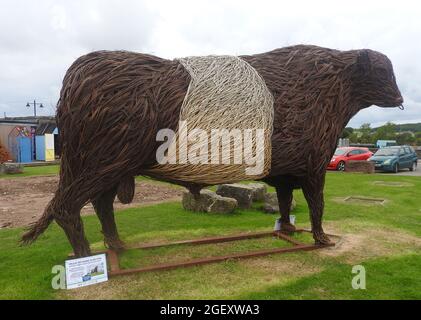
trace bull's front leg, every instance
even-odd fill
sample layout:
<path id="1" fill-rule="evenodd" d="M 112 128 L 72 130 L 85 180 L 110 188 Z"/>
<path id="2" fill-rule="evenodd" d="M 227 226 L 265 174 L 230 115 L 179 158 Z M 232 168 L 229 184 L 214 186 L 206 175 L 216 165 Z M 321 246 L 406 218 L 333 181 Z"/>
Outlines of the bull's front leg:
<path id="1" fill-rule="evenodd" d="M 324 232 L 322 226 L 322 221 L 324 210 L 324 196 L 323 191 L 325 179 L 325 172 L 319 174 L 311 175 L 303 182 L 302 188 L 303 192 L 308 204 L 312 229 L 313 237 L 316 244 L 321 244 L 323 245 L 331 243 L 329 238 Z"/>

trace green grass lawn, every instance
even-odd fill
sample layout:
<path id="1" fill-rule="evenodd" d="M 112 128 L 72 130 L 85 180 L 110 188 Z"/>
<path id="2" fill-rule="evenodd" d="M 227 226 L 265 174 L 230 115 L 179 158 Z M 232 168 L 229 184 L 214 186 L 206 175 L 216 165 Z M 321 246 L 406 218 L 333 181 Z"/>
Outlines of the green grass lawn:
<path id="1" fill-rule="evenodd" d="M 8 175 L 4 174 L 0 174 L 0 179 L 3 178 L 14 178 L 19 177 L 38 176 L 55 175 L 59 173 L 59 165 L 49 165 L 47 166 L 26 167 L 24 167 L 24 172 L 19 174 L 14 174 Z"/>
<path id="2" fill-rule="evenodd" d="M 0 179 L 15 178 L 23 177 L 38 176 L 45 176 L 56 175 L 59 173 L 59 169 L 60 169 L 59 165 L 45 165 L 47 166 L 24 167 L 24 172 L 19 174 L 0 174 Z M 141 176 L 138 177 L 136 177 L 137 182 L 138 181 L 145 181 L 150 180 L 149 178 Z"/>
<path id="3" fill-rule="evenodd" d="M 327 177 L 325 192 L 326 204 L 324 224 L 327 231 L 342 236 L 340 244 L 335 248 L 309 252 L 300 252 L 173 270 L 113 278 L 107 283 L 70 291 L 51 289 L 51 267 L 63 263 L 71 249 L 61 229 L 55 224 L 31 247 L 18 247 L 18 241 L 23 229 L 12 229 L 0 230 L 0 299 L 80 299 L 99 298 L 122 299 L 350 299 L 421 299 L 421 205 L 419 198 L 421 179 L 415 177 L 330 173 Z M 233 215 L 212 215 L 184 211 L 179 203 L 164 203 L 148 207 L 127 209 L 117 213 L 116 218 L 122 238 L 129 243 L 139 243 L 186 239 L 205 236 L 221 235 L 249 231 L 272 230 L 276 216 L 263 214 L 257 203 L 252 210 L 239 210 Z M 194 247 L 182 246 L 145 251 L 133 250 L 126 251 L 121 258 L 122 267 L 127 268 L 143 266 L 153 263 L 169 262 L 206 256 L 285 246 L 284 242 L 270 238 L 214 245 L 206 245 Z M 94 216 L 83 217 L 88 238 L 94 249 L 101 249 L 103 245 L 98 219 Z M 298 204 L 295 212 L 298 226 L 309 227 L 308 210 L 301 191 L 296 191 L 294 195 Z M 350 284 L 355 275 L 351 272 L 353 265 L 362 265 L 366 268 L 367 290 L 354 290 Z M 363 196 L 387 199 L 384 205 L 349 204 L 342 200 L 348 196 Z M 405 182 L 406 187 L 386 186 L 377 186 L 374 181 Z M 303 242 L 312 242 L 311 235 L 297 235 Z"/>

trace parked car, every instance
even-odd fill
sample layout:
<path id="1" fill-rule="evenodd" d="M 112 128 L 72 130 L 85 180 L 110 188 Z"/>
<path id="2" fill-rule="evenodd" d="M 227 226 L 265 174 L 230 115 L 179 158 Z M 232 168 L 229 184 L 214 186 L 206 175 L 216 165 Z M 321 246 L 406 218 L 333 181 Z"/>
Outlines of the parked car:
<path id="1" fill-rule="evenodd" d="M 374 163 L 376 170 L 388 171 L 397 173 L 400 169 L 407 168 L 411 171 L 416 170 L 418 158 L 416 153 L 412 147 L 408 146 L 393 146 L 389 147 L 385 147 L 378 150 L 369 160 Z"/>
<path id="2" fill-rule="evenodd" d="M 373 154 L 368 148 L 360 147 L 341 147 L 337 148 L 329 164 L 327 169 L 332 170 L 344 171 L 345 169 L 346 162 L 350 160 L 358 160 L 365 161 L 369 159 Z"/>

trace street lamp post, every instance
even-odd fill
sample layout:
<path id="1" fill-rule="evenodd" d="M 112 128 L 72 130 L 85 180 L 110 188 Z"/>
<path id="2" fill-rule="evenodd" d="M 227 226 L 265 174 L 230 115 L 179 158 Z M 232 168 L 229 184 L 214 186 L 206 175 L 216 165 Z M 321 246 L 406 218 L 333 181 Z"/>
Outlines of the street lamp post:
<path id="1" fill-rule="evenodd" d="M 37 103 L 35 99 L 30 105 L 29 101 L 26 106 L 28 108 L 32 107 L 30 106 L 33 105 L 34 111 L 34 117 L 38 116 L 37 115 L 36 110 L 38 105 L 40 108 L 44 108 L 43 104 L 41 103 Z"/>

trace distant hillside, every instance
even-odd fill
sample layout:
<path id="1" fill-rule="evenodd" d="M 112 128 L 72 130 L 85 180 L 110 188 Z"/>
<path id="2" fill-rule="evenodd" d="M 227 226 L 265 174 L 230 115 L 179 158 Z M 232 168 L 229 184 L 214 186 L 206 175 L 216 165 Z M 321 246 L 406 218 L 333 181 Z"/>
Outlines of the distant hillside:
<path id="1" fill-rule="evenodd" d="M 397 124 L 396 127 L 397 131 L 408 131 L 417 132 L 421 132 L 421 123 L 415 123 L 411 124 Z"/>
<path id="2" fill-rule="evenodd" d="M 406 124 L 396 124 L 395 131 L 397 132 L 401 132 L 410 131 L 415 133 L 416 132 L 421 132 L 421 123 L 410 123 Z M 379 128 L 382 126 L 375 128 L 373 128 L 374 133 L 378 128 Z"/>
<path id="3" fill-rule="evenodd" d="M 349 127 L 345 128 L 341 135 L 341 138 L 349 139 L 351 143 L 374 144 L 379 140 L 396 140 L 398 144 L 402 145 L 406 144 L 416 146 L 421 146 L 421 123 L 396 124 L 388 123 L 382 126 L 373 129 L 367 122 L 357 129 L 354 129 Z"/>

